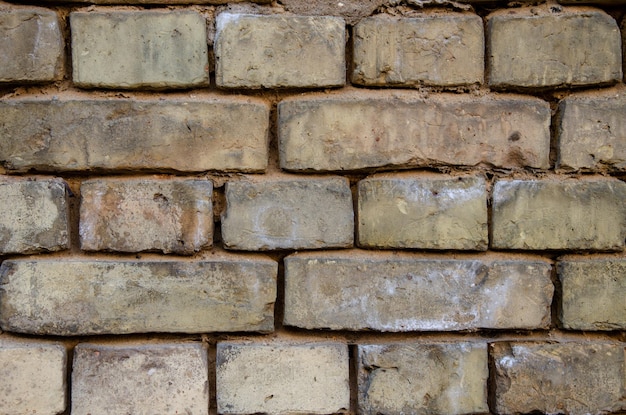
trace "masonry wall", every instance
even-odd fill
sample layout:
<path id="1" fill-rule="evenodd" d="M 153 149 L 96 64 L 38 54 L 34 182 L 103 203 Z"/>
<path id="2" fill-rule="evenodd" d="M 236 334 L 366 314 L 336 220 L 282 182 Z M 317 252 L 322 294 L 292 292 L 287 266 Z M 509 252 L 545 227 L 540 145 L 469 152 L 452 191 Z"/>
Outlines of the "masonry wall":
<path id="1" fill-rule="evenodd" d="M 626 90 L 624 86 L 625 2 L 621 0 L 551 3 L 462 2 L 373 0 L 244 2 L 159 0 L 107 0 L 58 2 L 42 0 L 38 3 L 0 3 L 0 366 L 0 414 L 411 414 L 624 413 L 626 409 L 626 181 Z"/>

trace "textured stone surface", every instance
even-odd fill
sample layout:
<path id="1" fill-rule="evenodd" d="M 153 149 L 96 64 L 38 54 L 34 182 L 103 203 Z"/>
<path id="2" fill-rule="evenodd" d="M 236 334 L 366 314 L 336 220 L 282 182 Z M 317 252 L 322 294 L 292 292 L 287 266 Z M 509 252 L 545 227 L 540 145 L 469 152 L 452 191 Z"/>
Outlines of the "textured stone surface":
<path id="1" fill-rule="evenodd" d="M 344 412 L 349 409 L 350 397 L 348 378 L 349 374 L 348 349 L 345 344 L 333 343 L 287 344 L 257 344 L 237 342 L 224 342 L 217 345 L 217 409 L 220 414 L 243 414 L 264 413 L 269 415 L 298 413 L 321 414 Z"/>
<path id="2" fill-rule="evenodd" d="M 80 234 L 81 248 L 85 250 L 106 250 L 132 252 L 157 250 L 165 253 L 192 254 L 212 244 L 213 229 L 212 182 L 198 179 L 174 179 L 165 180 L 143 179 L 120 180 L 110 179 L 103 180 L 99 179 L 85 181 L 81 185 Z"/>
<path id="3" fill-rule="evenodd" d="M 63 75 L 64 51 L 64 43 L 57 14 L 51 10 L 33 7 L 25 8 L 5 8 L 0 5 L 0 56 L 2 56 L 2 65 L 0 65 L 0 82 L 36 82 L 51 81 L 61 79 Z"/>
<path id="4" fill-rule="evenodd" d="M 491 353 L 495 367 L 495 409 L 495 413 L 502 414 L 539 412 L 550 414 L 582 415 L 591 414 L 598 414 L 626 409 L 623 391 L 624 367 L 624 344 L 580 343 L 570 343 L 554 344 L 525 342 L 515 343 L 502 342 L 491 345 Z"/>
<path id="5" fill-rule="evenodd" d="M 323 178 L 268 180 L 256 182 L 248 181 L 230 182 L 226 183 L 226 209 L 222 219 L 222 236 L 225 247 L 230 249 L 247 250 L 300 249 L 315 249 L 339 247 L 351 247 L 353 243 L 354 217 L 350 187 L 347 179 L 338 177 Z"/>
<path id="6" fill-rule="evenodd" d="M 165 13 L 157 11 L 118 11 L 101 12 L 75 12 L 71 13 L 73 83 L 82 87 L 127 88 L 151 87 L 158 88 L 187 88 L 196 86 L 207 85 L 209 81 L 206 19 L 198 12 L 169 10 Z"/>
<path id="7" fill-rule="evenodd" d="M 571 85 L 576 86 L 615 82 L 622 79 L 620 40 L 620 31 L 614 19 L 601 10 L 552 7 L 546 4 L 517 10 L 509 9 L 495 12 L 487 17 L 487 45 L 488 84 L 494 87 L 509 87 L 540 88 Z"/>
<path id="8" fill-rule="evenodd" d="M 306 0 L 281 0 L 281 3 L 286 10 L 292 13 L 302 15 L 326 15 L 339 16 L 345 19 L 346 23 L 353 26 L 363 18 L 371 15 L 375 12 L 377 8 L 387 2 L 386 0 L 318 0 L 314 1 Z"/>
<path id="9" fill-rule="evenodd" d="M 108 170 L 166 170 L 189 171 L 221 170 L 262 171 L 267 167 L 269 109 L 266 103 L 249 98 L 205 96 L 199 99 L 159 99 L 145 100 L 121 99 L 114 100 L 82 98 L 46 99 L 20 99 L 0 101 L 0 160 L 8 169 L 23 171 L 30 169 L 49 171 Z"/>
<path id="10" fill-rule="evenodd" d="M 227 88 L 322 87 L 340 86 L 345 84 L 345 24 L 342 18 L 327 16 L 312 17 L 281 15 L 270 16 L 224 13 L 220 13 L 216 20 L 215 54 L 216 58 L 216 81 L 218 86 Z"/>
<path id="11" fill-rule="evenodd" d="M 56 251 L 68 248 L 69 244 L 69 230 L 68 207 L 65 182 L 60 179 L 39 178 L 35 180 L 29 180 L 9 178 L 5 176 L 0 179 L 0 242 L 0 253 L 32 253 L 46 251 Z"/>
<path id="12" fill-rule="evenodd" d="M 484 76 L 484 39 L 482 18 L 474 14 L 449 13 L 445 14 L 426 14 L 422 17 L 412 18 L 403 18 L 373 17 L 362 20 L 354 27 L 354 66 L 352 81 L 357 84 L 386 86 L 397 85 L 421 85 L 452 86 L 482 83 Z"/>
<path id="13" fill-rule="evenodd" d="M 551 265 L 537 261 L 497 261 L 489 263 L 481 260 L 441 260 L 410 256 L 402 258 L 392 254 L 376 255 L 366 251 L 358 255 L 328 253 L 291 255 L 285 259 L 285 325 L 312 329 L 326 328 L 341 330 L 418 331 L 463 330 L 483 328 L 523 328 L 530 329 L 547 327 L 550 322 L 550 310 L 553 288 L 550 278 Z"/>
<path id="14" fill-rule="evenodd" d="M 202 333 L 216 331 L 273 331 L 273 307 L 276 296 L 277 263 L 269 259 L 227 256 L 199 261 L 163 261 L 5 260 L 0 269 L 0 327 L 4 330 L 25 333 L 59 335 L 115 334 L 157 332 Z"/>
<path id="15" fill-rule="evenodd" d="M 531 250 L 552 249 L 623 250 L 626 231 L 626 183 L 617 180 L 600 178 L 575 180 L 500 180 L 495 183 L 493 192 L 492 237 L 492 247 L 500 249 L 520 249 Z"/>
<path id="16" fill-rule="evenodd" d="M 363 345 L 358 345 L 358 396 L 360 413 L 397 415 L 446 414 L 452 415 L 482 413 L 490 412 L 487 403 L 487 382 L 488 376 L 487 353 L 487 345 L 483 343 L 462 343 Z"/>
<path id="17" fill-rule="evenodd" d="M 517 96 L 485 96 L 481 97 L 444 94 L 433 95 L 425 99 L 414 93 L 396 91 L 391 93 L 355 91 L 331 95 L 317 95 L 286 99 L 279 104 L 278 127 L 281 168 L 289 170 L 334 171 L 363 169 L 378 167 L 421 167 L 445 164 L 471 166 L 483 163 L 503 167 L 524 167 L 549 168 L 550 112 L 547 102 L 533 98 Z"/>
<path id="18" fill-rule="evenodd" d="M 484 178 L 475 176 L 421 175 L 386 175 L 370 177 L 358 183 L 358 229 L 359 245 L 366 247 L 478 250 L 486 250 L 488 243 L 488 231 L 487 192 Z"/>
<path id="19" fill-rule="evenodd" d="M 208 414 L 209 400 L 209 389 L 207 351 L 202 345 L 192 343 L 180 344 L 120 345 L 102 345 L 83 343 L 75 347 L 72 377 L 72 415 L 136 414 L 140 415 L 157 414 Z"/>
<path id="20" fill-rule="evenodd" d="M 22 414 L 41 415 L 53 415 L 63 412 L 66 407 L 66 366 L 67 354 L 65 348 L 59 343 L 38 342 L 34 341 L 31 342 L 0 338 L 0 413 L 4 415 L 18 415 Z"/>

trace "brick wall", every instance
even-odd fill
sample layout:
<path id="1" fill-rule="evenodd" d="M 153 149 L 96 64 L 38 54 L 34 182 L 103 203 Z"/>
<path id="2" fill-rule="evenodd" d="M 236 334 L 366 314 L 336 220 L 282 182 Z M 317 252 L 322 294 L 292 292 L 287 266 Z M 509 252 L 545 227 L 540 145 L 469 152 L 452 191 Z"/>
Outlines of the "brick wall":
<path id="1" fill-rule="evenodd" d="M 170 0 L 42 0 L 35 4 L 0 3 L 0 259 L 0 414 L 411 414 L 618 413 L 626 411 L 626 92 L 622 51 L 626 37 L 625 0 L 564 1 L 560 4 L 371 0 L 196 1 Z"/>

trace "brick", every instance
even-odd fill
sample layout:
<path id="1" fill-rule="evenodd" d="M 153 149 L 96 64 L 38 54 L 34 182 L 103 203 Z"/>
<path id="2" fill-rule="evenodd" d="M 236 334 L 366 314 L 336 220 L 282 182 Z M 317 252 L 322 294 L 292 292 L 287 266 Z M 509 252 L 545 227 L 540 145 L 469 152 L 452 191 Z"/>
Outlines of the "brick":
<path id="1" fill-rule="evenodd" d="M 104 345 L 84 343 L 76 345 L 74 355 L 74 363 L 72 375 L 72 415 L 137 414 L 145 415 L 158 413 L 181 414 L 208 414 L 209 400 L 209 388 L 207 351 L 201 344 L 193 343 L 182 344 L 164 343 L 145 345 Z"/>
<path id="2" fill-rule="evenodd" d="M 360 413 L 367 414 L 409 415 L 430 414 L 448 414 L 452 415 L 482 413 L 488 413 L 487 396 L 488 363 L 486 343 L 455 343 L 362 345 L 358 345 L 358 397 Z"/>
<path id="3" fill-rule="evenodd" d="M 626 258 L 620 257 L 595 258 L 591 257 L 578 258 L 574 257 L 566 257 L 559 260 L 557 269 L 562 288 L 562 297 L 560 315 L 560 320 L 563 327 L 567 329 L 580 330 L 622 330 L 626 329 L 626 267 Z"/>
<path id="4" fill-rule="evenodd" d="M 568 180 L 547 179 L 543 180 L 500 180 L 495 183 L 493 193 L 492 236 L 492 247 L 497 249 L 550 250 L 623 250 L 626 230 L 626 183 L 614 179 L 591 178 L 576 180 L 572 179 Z"/>
<path id="5" fill-rule="evenodd" d="M 550 113 L 548 104 L 538 99 L 511 95 L 478 97 L 461 95 L 439 94 L 424 98 L 414 93 L 398 91 L 354 91 L 347 93 L 290 98 L 280 102 L 278 109 L 278 125 L 280 160 L 281 167 L 288 170 L 321 171 L 338 171 L 385 167 L 430 167 L 438 165 L 460 165 L 471 166 L 483 164 L 509 168 L 524 166 L 549 169 Z"/>
<path id="6" fill-rule="evenodd" d="M 9 338 L 1 338 L 0 343 L 0 413 L 7 415 L 29 414 L 38 415 L 53 415 L 64 412 L 66 407 L 66 376 L 67 352 L 61 343 L 13 340 Z"/>
<path id="7" fill-rule="evenodd" d="M 217 16 L 215 44 L 216 68 L 216 82 L 219 87 L 234 88 L 326 87 L 341 86 L 345 84 L 345 24 L 342 18 L 327 16 L 317 16 L 257 15 L 222 13 Z"/>
<path id="8" fill-rule="evenodd" d="M 471 250 L 486 250 L 488 245 L 488 221 L 486 181 L 480 176 L 461 176 L 413 174 L 409 175 L 390 175 L 374 176 L 358 182 L 358 231 L 359 245 L 363 247 L 395 248 L 448 249 Z"/>
<path id="9" fill-rule="evenodd" d="M 339 3 L 331 1 L 327 2 L 313 2 L 309 0 L 281 0 L 281 6 L 291 13 L 301 15 L 327 15 L 342 16 L 348 25 L 354 25 L 364 18 L 373 14 L 381 6 L 386 3 L 386 0 L 343 0 Z"/>
<path id="10" fill-rule="evenodd" d="M 583 169 L 597 170 L 606 168 L 616 171 L 626 171 L 626 122 L 623 117 L 626 112 L 626 93 L 620 89 L 601 93 L 572 95 L 564 99 L 559 105 L 559 114 L 557 126 L 558 144 L 559 142 L 557 168 L 578 170 Z"/>
<path id="11" fill-rule="evenodd" d="M 349 247 L 353 246 L 354 217 L 351 192 L 348 179 L 339 177 L 309 179 L 272 179 L 255 182 L 251 181 L 228 182 L 225 189 L 226 199 L 226 210 L 222 217 L 222 238 L 226 248 L 240 250 L 311 249 Z"/>
<path id="12" fill-rule="evenodd" d="M 174 5 L 183 5 L 187 6 L 191 4 L 188 0 L 133 0 L 131 5 L 165 5 L 169 6 Z M 240 3 L 247 2 L 259 4 L 263 4 L 270 3 L 271 0 L 194 0 L 193 4 L 199 4 L 220 5 L 232 3 Z M 77 4 L 116 5 L 122 5 L 127 6 L 130 4 L 128 0 L 69 0 L 65 3 Z M 54 3 L 52 0 L 44 0 L 41 2 L 49 4 Z"/>
<path id="13" fill-rule="evenodd" d="M 26 99 L 4 100 L 0 102 L 0 160 L 8 170 L 22 171 L 35 170 L 47 171 L 118 170 L 181 171 L 188 172 L 212 170 L 261 171 L 267 167 L 269 108 L 266 103 L 252 99 L 226 98 L 204 96 L 199 99 L 169 99 L 159 100 L 66 98 L 60 99 Z"/>
<path id="14" fill-rule="evenodd" d="M 460 260 L 432 259 L 427 257 L 401 256 L 397 254 L 378 254 L 366 251 L 349 254 L 321 253 L 294 254 L 285 258 L 285 302 L 284 321 L 286 325 L 310 329 L 355 330 L 372 330 L 396 332 L 413 331 L 452 331 L 481 329 L 525 329 L 544 328 L 549 325 L 553 286 L 550 280 L 551 267 L 547 262 L 526 260 L 490 261 L 474 259 Z"/>
<path id="15" fill-rule="evenodd" d="M 66 191 L 66 185 L 63 180 L 54 178 L 33 178 L 25 179 L 9 178 L 5 176 L 0 179 L 0 226 L 0 254 L 19 253 L 21 254 L 63 250 L 69 248 L 69 232 L 68 203 Z"/>
<path id="16" fill-rule="evenodd" d="M 428 14 L 413 18 L 400 18 L 374 17 L 361 20 L 354 28 L 354 68 L 352 76 L 353 83 L 362 85 L 391 86 L 400 85 L 405 86 L 418 85 L 453 86 L 483 83 L 484 73 L 484 39 L 482 18 L 474 14 L 447 13 L 445 14 Z"/>
<path id="17" fill-rule="evenodd" d="M 237 342 L 222 342 L 217 344 L 217 356 L 216 367 L 217 409 L 220 414 L 244 414 L 263 413 L 271 415 L 293 413 L 326 414 L 348 411 L 350 402 L 348 349 L 345 344 L 334 343 L 284 344 L 260 344 Z"/>
<path id="18" fill-rule="evenodd" d="M 212 184 L 209 180 L 189 179 L 171 179 L 165 180 L 143 179 L 122 180 L 110 179 L 103 180 L 98 179 L 85 181 L 81 185 L 80 231 L 81 249 L 86 250 L 107 250 L 128 252 L 151 251 L 160 251 L 164 253 L 191 254 L 212 245 L 213 229 Z"/>
<path id="19" fill-rule="evenodd" d="M 603 11 L 589 8 L 565 8 L 546 5 L 528 8 L 510 9 L 494 12 L 487 17 L 487 46 L 488 84 L 493 87 L 545 88 L 563 86 L 576 86 L 612 83 L 622 79 L 620 40 L 620 32 L 615 20 Z"/>
<path id="20" fill-rule="evenodd" d="M 70 16 L 72 35 L 72 58 L 73 80 L 76 85 L 82 87 L 115 88 L 186 88 L 207 85 L 209 81 L 206 19 L 198 12 L 168 10 L 167 13 L 156 11 L 137 11 L 73 12 Z"/>
<path id="21" fill-rule="evenodd" d="M 4 57 L 0 68 L 0 82 L 14 83 L 43 82 L 59 80 L 63 78 L 64 52 L 64 43 L 57 14 L 50 10 L 37 7 L 5 8 L 0 10 L 0 56 Z"/>
<path id="22" fill-rule="evenodd" d="M 191 261 L 177 261 L 45 260 L 5 260 L 0 269 L 0 326 L 3 330 L 24 333 L 65 336 L 70 335 L 115 334 L 157 332 L 192 333 L 246 331 L 273 331 L 273 307 L 276 296 L 277 263 L 268 259 L 226 255 L 211 260 Z"/>
<path id="23" fill-rule="evenodd" d="M 626 402 L 623 396 L 624 362 L 624 345 L 605 343 L 566 343 L 556 344 L 523 342 L 515 343 L 504 342 L 492 344 L 490 351 L 495 368 L 495 413 L 500 414 L 542 412 L 540 413 L 573 415 L 598 414 L 626 409 Z"/>

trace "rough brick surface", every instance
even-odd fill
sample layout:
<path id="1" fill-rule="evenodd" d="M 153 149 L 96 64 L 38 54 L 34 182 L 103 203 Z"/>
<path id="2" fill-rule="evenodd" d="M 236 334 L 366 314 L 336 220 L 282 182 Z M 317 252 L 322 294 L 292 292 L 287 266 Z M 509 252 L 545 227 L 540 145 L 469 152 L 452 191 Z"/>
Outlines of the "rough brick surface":
<path id="1" fill-rule="evenodd" d="M 213 229 L 212 182 L 198 179 L 171 179 L 165 180 L 143 179 L 122 180 L 106 179 L 87 180 L 81 184 L 80 230 L 81 248 L 85 250 L 106 250 L 130 252 L 149 251 L 157 250 L 166 253 L 191 254 L 212 244 Z"/>
<path id="2" fill-rule="evenodd" d="M 589 85 L 615 82 L 622 79 L 620 40 L 620 32 L 615 20 L 601 10 L 552 7 L 544 5 L 516 10 L 509 9 L 495 12 L 487 17 L 488 82 L 491 87 L 503 87 L 543 88 L 567 85 Z"/>
<path id="3" fill-rule="evenodd" d="M 217 344 L 217 409 L 220 414 L 242 414 L 265 413 L 270 415 L 295 413 L 326 414 L 346 411 L 349 407 L 350 399 L 348 378 L 349 374 L 348 349 L 345 344 L 331 343 L 288 344 L 250 344 L 233 342 Z"/>
<path id="4" fill-rule="evenodd" d="M 346 23 L 350 25 L 354 25 L 364 18 L 373 14 L 377 8 L 386 3 L 386 0 L 343 0 L 340 2 L 326 0 L 322 1 L 298 0 L 281 0 L 281 5 L 289 12 L 300 15 L 328 15 L 339 16 L 345 19 Z"/>
<path id="5" fill-rule="evenodd" d="M 308 329 L 322 328 L 356 330 L 372 329 L 382 331 L 417 331 L 464 330 L 482 328 L 542 328 L 549 324 L 553 286 L 550 280 L 550 264 L 538 261 L 498 261 L 490 263 L 479 260 L 443 260 L 418 257 L 399 257 L 391 254 L 378 255 L 367 253 L 356 255 L 321 253 L 291 255 L 285 259 L 285 324 Z"/>
<path id="6" fill-rule="evenodd" d="M 29 7 L 30 8 L 0 8 L 0 56 L 2 56 L 2 65 L 0 65 L 0 82 L 36 82 L 51 81 L 61 79 L 63 75 L 64 51 L 64 43 L 57 14 L 49 9 Z"/>
<path id="7" fill-rule="evenodd" d="M 0 180 L 0 243 L 0 253 L 32 253 L 46 251 L 56 251 L 68 248 L 69 244 L 69 230 L 68 207 L 65 182 L 60 179 L 51 179 L 41 178 L 34 180 L 14 179 L 5 177 Z"/>
<path id="8" fill-rule="evenodd" d="M 596 250 L 623 250 L 626 231 L 626 183 L 614 179 L 592 178 L 577 180 L 500 180 L 495 183 L 493 192 L 492 237 L 492 247 L 500 249 L 518 249 L 533 250 L 552 249 L 571 250 L 575 249 Z"/>
<path id="9" fill-rule="evenodd" d="M 397 85 L 422 85 L 452 86 L 482 83 L 484 76 L 484 39 L 482 18 L 473 14 L 450 13 L 446 14 L 426 14 L 422 17 L 414 18 L 401 18 L 373 17 L 362 20 L 354 27 L 354 66 L 352 81 L 357 84 L 386 86 Z"/>
<path id="10" fill-rule="evenodd" d="M 300 16 L 272 16 L 220 13 L 216 21 L 215 55 L 216 59 L 216 81 L 218 86 L 229 88 L 312 87 L 342 86 L 345 82 L 345 24 L 343 19 L 329 16 L 310 17 Z"/>
<path id="11" fill-rule="evenodd" d="M 370 177 L 358 183 L 358 229 L 359 245 L 364 247 L 479 250 L 486 250 L 488 243 L 488 221 L 486 181 L 481 177 L 474 176 L 412 175 L 386 175 Z"/>
<path id="12" fill-rule="evenodd" d="M 53 415 L 63 412 L 66 407 L 66 364 L 67 356 L 65 348 L 59 343 L 30 342 L 5 339 L 0 339 L 0 414 L 7 415 L 30 414 L 35 415 Z"/>
<path id="13" fill-rule="evenodd" d="M 573 415 L 598 414 L 626 409 L 626 402 L 623 395 L 624 363 L 624 344 L 580 343 L 570 343 L 556 344 L 521 342 L 517 343 L 504 342 L 491 345 L 491 352 L 495 368 L 495 409 L 495 413 L 502 414 L 540 412 L 544 413 Z"/>
<path id="14" fill-rule="evenodd" d="M 518 96 L 491 96 L 477 97 L 443 94 L 422 98 L 415 94 L 396 91 L 391 94 L 360 91 L 333 95 L 317 95 L 287 99 L 279 104 L 278 127 L 281 167 L 288 170 L 334 171 L 355 170 L 378 167 L 418 167 L 444 164 L 473 166 L 482 163 L 504 167 L 526 166 L 540 168 L 549 168 L 550 112 L 548 104 L 538 99 Z"/>
<path id="15" fill-rule="evenodd" d="M 264 170 L 267 166 L 269 109 L 266 103 L 252 99 L 222 98 L 210 96 L 199 99 L 186 100 L 180 99 L 151 100 L 64 99 L 57 100 L 21 99 L 0 101 L 0 161 L 9 169 L 22 171 L 32 169 L 47 171 L 111 170 L 167 170 L 190 171 L 221 170 L 256 171 Z"/>
<path id="16" fill-rule="evenodd" d="M 273 331 L 273 306 L 276 296 L 277 264 L 270 259 L 233 257 L 229 255 L 211 260 L 193 261 L 149 261 L 37 260 L 5 260 L 0 269 L 0 327 L 4 330 L 25 333 L 59 335 L 113 334 L 160 332 L 200 333 L 215 331 Z"/>
<path id="17" fill-rule="evenodd" d="M 353 243 L 354 217 L 351 192 L 347 178 L 330 177 L 326 178 L 266 180 L 257 182 L 248 181 L 230 182 L 226 183 L 226 209 L 222 219 L 222 236 L 225 247 L 230 249 L 247 250 L 300 249 L 315 249 L 339 247 L 351 247 Z"/>
<path id="18" fill-rule="evenodd" d="M 358 394 L 360 413 L 397 415 L 442 414 L 456 415 L 461 414 L 488 413 L 489 409 L 487 405 L 487 380 L 488 376 L 487 347 L 484 343 L 443 343 L 439 344 L 400 344 L 378 345 L 358 345 Z"/>
<path id="19" fill-rule="evenodd" d="M 159 88 L 183 88 L 208 84 L 209 79 L 206 19 L 197 12 L 170 10 L 166 13 L 155 11 L 118 11 L 96 12 L 75 12 L 71 14 L 73 82 L 83 87 L 128 88 L 150 87 Z"/>
<path id="20" fill-rule="evenodd" d="M 208 414 L 209 400 L 209 389 L 207 351 L 202 345 L 192 343 L 184 344 L 116 345 L 102 345 L 82 343 L 75 348 L 72 381 L 72 415 L 140 414 L 144 415 L 160 413 L 165 414 Z"/>

